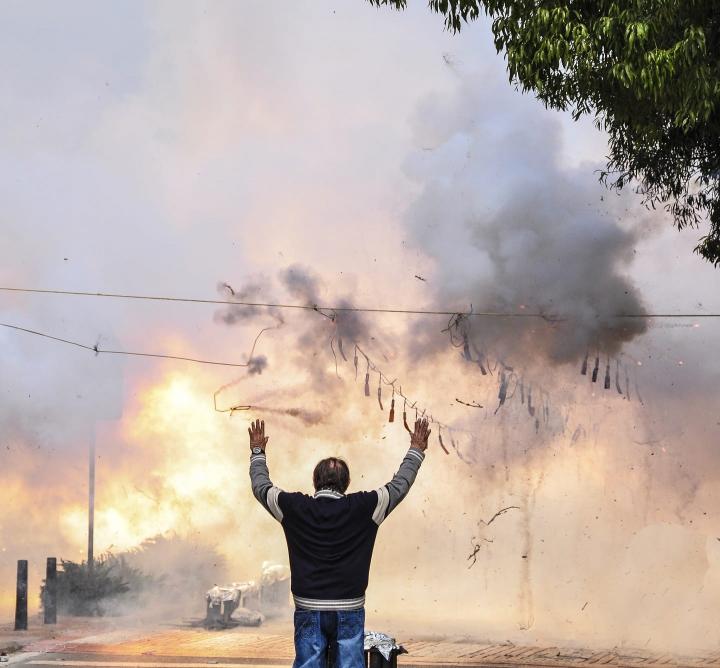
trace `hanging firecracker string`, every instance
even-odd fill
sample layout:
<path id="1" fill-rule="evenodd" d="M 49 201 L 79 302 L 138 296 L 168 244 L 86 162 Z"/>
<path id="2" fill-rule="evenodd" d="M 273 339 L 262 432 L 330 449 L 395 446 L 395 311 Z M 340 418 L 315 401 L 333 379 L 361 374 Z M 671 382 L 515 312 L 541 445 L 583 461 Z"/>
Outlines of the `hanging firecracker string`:
<path id="1" fill-rule="evenodd" d="M 388 422 L 392 423 L 394 422 L 395 414 L 395 388 L 393 383 L 392 390 L 391 405 L 390 409 Z"/>
<path id="2" fill-rule="evenodd" d="M 614 382 L 617 393 L 621 395 L 626 394 L 623 398 L 630 399 L 630 393 L 629 380 L 626 366 L 625 369 L 625 394 L 623 392 L 620 375 L 620 360 L 615 357 L 615 377 Z M 604 378 L 604 389 L 609 390 L 612 384 L 611 360 L 608 354 L 606 361 L 606 366 Z M 591 375 L 591 380 L 594 384 L 598 380 L 600 363 L 600 355 L 598 351 Z M 581 366 L 581 375 L 588 375 L 588 364 L 589 352 L 586 353 Z"/>
<path id="3" fill-rule="evenodd" d="M 355 360 L 360 355 L 366 358 L 365 396 L 370 396 L 369 377 L 371 372 L 378 373 L 379 378 L 378 387 L 378 404 L 384 412 L 384 406 L 382 402 L 382 384 L 389 385 L 392 389 L 392 395 L 390 409 L 394 423 L 394 394 L 399 395 L 403 400 L 403 426 L 411 434 L 412 430 L 407 419 L 407 411 L 408 407 L 415 410 L 415 421 L 425 416 L 427 409 L 420 407 L 416 401 L 411 401 L 401 388 L 396 387 L 397 379 L 390 379 L 383 372 L 356 343 L 353 363 L 355 367 Z M 521 381 L 511 367 L 497 360 L 492 368 L 488 366 L 488 370 L 492 373 L 499 365 L 505 377 L 504 384 L 499 376 L 500 387 L 498 393 L 500 400 L 501 389 L 505 396 L 505 402 L 514 395 Z M 521 393 L 527 389 L 528 409 L 530 416 L 535 417 L 535 407 L 532 400 L 532 387 L 529 383 L 526 389 L 524 381 L 522 381 Z M 453 431 L 474 436 L 474 432 L 453 427 L 436 421 L 437 424 L 448 432 Z M 541 405 L 546 422 L 549 408 Z M 511 382 L 514 378 L 515 385 L 511 387 Z M 461 338 L 459 347 L 463 345 Z M 482 407 L 478 405 L 472 407 Z"/>
<path id="4" fill-rule="evenodd" d="M 357 344 L 354 349 L 354 364 L 355 376 L 355 380 L 357 380 L 358 370 L 358 353 Z"/>
<path id="5" fill-rule="evenodd" d="M 501 360 L 497 359 L 492 367 L 489 358 L 485 353 L 481 353 L 470 334 L 470 323 L 465 314 L 456 314 L 450 318 L 447 326 L 442 332 L 449 332 L 451 345 L 456 348 L 462 348 L 462 356 L 465 360 L 478 365 L 483 375 L 492 374 L 499 365 L 501 367 L 498 392 L 498 404 L 495 413 L 510 399 L 514 397 L 519 385 L 521 404 L 525 404 L 525 381 L 515 373 L 514 369 Z M 544 421 L 549 423 L 549 397 L 541 405 Z M 536 408 L 532 403 L 532 399 L 529 395 L 528 413 L 534 417 Z M 582 373 L 587 375 L 587 358 Z M 474 353 L 475 359 L 471 353 L 471 349 Z M 540 387 L 541 394 L 544 390 Z"/>
<path id="6" fill-rule="evenodd" d="M 409 432 L 407 433 L 412 433 L 407 422 L 407 400 L 404 396 L 403 399 L 403 422 L 404 428 Z"/>

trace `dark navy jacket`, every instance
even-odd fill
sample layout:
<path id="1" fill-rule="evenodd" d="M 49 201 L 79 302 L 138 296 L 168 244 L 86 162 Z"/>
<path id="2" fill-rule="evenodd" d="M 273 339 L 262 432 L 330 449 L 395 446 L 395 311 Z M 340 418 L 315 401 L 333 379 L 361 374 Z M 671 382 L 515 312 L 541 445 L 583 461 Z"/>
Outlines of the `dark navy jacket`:
<path id="1" fill-rule="evenodd" d="M 425 454 L 418 449 L 410 448 L 399 469 L 390 482 L 374 491 L 353 493 L 345 495 L 332 490 L 320 490 L 311 496 L 300 493 L 288 493 L 273 485 L 270 479 L 265 454 L 251 455 L 250 474 L 253 492 L 258 500 L 283 527 L 288 547 L 291 575 L 291 587 L 296 607 L 314 610 L 345 610 L 363 608 L 372 554 L 378 528 L 387 516 L 407 494 L 415 479 Z"/>

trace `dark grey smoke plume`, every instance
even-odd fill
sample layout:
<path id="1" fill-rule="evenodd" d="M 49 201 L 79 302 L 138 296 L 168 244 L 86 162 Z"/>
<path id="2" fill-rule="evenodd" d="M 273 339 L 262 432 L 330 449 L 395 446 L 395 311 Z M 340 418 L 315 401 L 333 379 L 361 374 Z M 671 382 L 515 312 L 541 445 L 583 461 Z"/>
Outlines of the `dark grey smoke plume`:
<path id="1" fill-rule="evenodd" d="M 326 289 L 318 275 L 307 268 L 299 265 L 292 265 L 279 272 L 276 283 L 265 278 L 253 279 L 236 289 L 227 283 L 219 283 L 218 288 L 221 294 L 228 299 L 246 302 L 271 304 L 288 303 L 309 308 L 281 314 L 281 309 L 271 306 L 261 306 L 229 305 L 216 313 L 216 320 L 230 325 L 252 323 L 261 327 L 280 328 L 288 322 L 292 325 L 292 345 L 285 349 L 285 354 L 302 360 L 301 366 L 310 372 L 315 382 L 315 389 L 321 389 L 326 382 L 327 364 L 330 359 L 337 364 L 352 361 L 356 343 L 367 349 L 373 345 L 379 345 L 371 335 L 370 329 L 361 313 L 341 309 L 352 308 L 353 304 L 349 298 L 335 295 L 332 291 Z M 256 356 L 250 360 L 248 372 L 252 375 L 261 373 L 267 366 L 269 361 L 266 355 Z M 326 306 L 339 307 L 339 311 Z M 317 356 L 325 349 L 326 354 Z"/>
<path id="2" fill-rule="evenodd" d="M 219 294 L 225 299 L 248 303 L 265 303 L 274 301 L 270 292 L 271 286 L 269 281 L 265 278 L 256 278 L 236 289 L 227 282 L 219 282 L 217 288 Z M 230 305 L 215 314 L 215 319 L 229 325 L 251 321 L 262 315 L 270 316 L 280 327 L 283 323 L 283 317 L 280 309 L 261 306 Z"/>
<path id="3" fill-rule="evenodd" d="M 323 306 L 323 299 L 320 279 L 308 269 L 298 265 L 294 265 L 280 272 L 280 281 L 291 297 L 298 302 L 307 305 L 316 305 Z M 334 323 L 336 332 L 335 336 L 343 353 L 345 353 L 344 344 L 364 343 L 369 337 L 369 329 L 361 313 L 350 311 L 333 311 L 325 309 L 324 313 L 330 317 Z M 326 296 L 324 302 L 342 308 L 350 308 L 354 305 L 349 298 L 335 297 L 331 294 Z M 314 327 L 307 331 L 304 336 L 304 341 L 309 342 L 315 336 L 319 335 L 318 328 Z"/>
<path id="4" fill-rule="evenodd" d="M 372 336 L 363 314 L 345 309 L 354 306 L 349 298 L 337 295 L 325 286 L 319 276 L 309 269 L 298 265 L 292 265 L 279 272 L 275 281 L 264 278 L 254 278 L 236 288 L 221 282 L 218 287 L 224 298 L 245 302 L 269 304 L 290 304 L 308 308 L 282 310 L 272 306 L 229 305 L 216 313 L 215 320 L 230 325 L 251 325 L 259 330 L 283 328 L 283 334 L 276 339 L 267 331 L 262 333 L 255 352 L 248 362 L 248 373 L 220 388 L 220 393 L 228 392 L 219 401 L 223 406 L 232 401 L 233 392 L 242 397 L 241 391 L 230 389 L 253 376 L 253 409 L 261 415 L 268 414 L 299 420 L 307 426 L 317 425 L 329 419 L 340 404 L 336 400 L 345 388 L 345 380 L 355 379 L 355 364 L 362 354 L 356 351 L 356 345 L 379 360 L 384 354 L 378 336 Z M 302 385 L 290 387 L 272 381 L 290 369 L 303 375 Z M 309 391 L 315 395 L 313 409 L 298 404 L 298 395 L 303 395 Z M 274 375 L 260 385 L 258 377 L 272 362 Z"/>
<path id="5" fill-rule="evenodd" d="M 620 212 L 627 212 L 628 202 L 602 189 L 591 164 L 572 169 L 562 166 L 560 122 L 541 111 L 533 100 L 518 97 L 506 84 L 488 86 L 488 76 L 461 76 L 455 95 L 428 100 L 417 116 L 415 130 L 420 151 L 406 162 L 406 171 L 422 190 L 406 216 L 420 246 L 437 261 L 437 302 L 460 310 L 516 312 L 540 312 L 547 320 L 523 318 L 504 319 L 474 318 L 467 321 L 463 330 L 481 354 L 490 351 L 499 358 L 528 363 L 530 359 L 559 363 L 577 360 L 588 351 L 615 355 L 623 344 L 645 331 L 644 319 L 618 319 L 615 315 L 643 313 L 642 299 L 623 271 L 633 258 L 633 247 L 638 237 L 638 226 L 617 223 Z"/>
<path id="6" fill-rule="evenodd" d="M 266 355 L 259 355 L 251 358 L 248 363 L 248 374 L 253 375 L 257 375 L 262 374 L 263 370 L 267 367 L 268 363 Z"/>

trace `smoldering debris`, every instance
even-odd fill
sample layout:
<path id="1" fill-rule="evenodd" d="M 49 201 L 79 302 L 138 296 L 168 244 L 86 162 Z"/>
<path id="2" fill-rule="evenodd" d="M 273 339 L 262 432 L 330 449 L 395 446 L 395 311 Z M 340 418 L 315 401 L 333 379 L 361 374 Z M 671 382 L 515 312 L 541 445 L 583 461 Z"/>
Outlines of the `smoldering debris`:
<path id="1" fill-rule="evenodd" d="M 260 626 L 265 620 L 266 616 L 275 616 L 284 614 L 289 606 L 290 590 L 290 572 L 287 566 L 270 562 L 263 562 L 261 576 L 256 580 L 233 583 L 221 586 L 215 585 L 205 593 L 206 615 L 201 625 L 209 629 L 224 629 L 239 626 Z"/>
<path id="2" fill-rule="evenodd" d="M 478 538 L 474 537 L 470 540 L 473 547 L 472 551 L 467 558 L 468 561 L 472 560 L 468 567 L 468 568 L 472 568 L 477 561 L 477 557 L 484 543 L 493 543 L 493 540 L 482 536 Z M 486 527 L 490 526 L 495 520 L 511 510 L 516 509 L 520 511 L 521 507 L 512 505 L 502 508 L 495 512 L 493 516 L 487 521 L 479 520 L 479 523 Z"/>
<path id="3" fill-rule="evenodd" d="M 522 509 L 518 506 L 513 505 L 502 508 L 494 513 L 494 514 L 488 521 L 480 520 L 478 521 L 485 526 L 489 526 L 499 517 L 503 515 L 509 511 L 515 509 L 519 510 Z"/>
<path id="4" fill-rule="evenodd" d="M 471 563 L 468 565 L 468 569 L 472 568 L 476 564 L 477 560 L 477 556 L 480 551 L 482 547 L 482 543 L 475 541 L 480 540 L 486 543 L 491 543 L 495 542 L 491 539 L 481 537 L 479 540 L 474 537 L 471 540 L 473 547 L 471 554 L 467 558 L 468 561 L 472 559 Z"/>
<path id="5" fill-rule="evenodd" d="M 483 406 L 475 401 L 470 401 L 470 402 L 462 400 L 456 397 L 455 400 L 458 403 L 465 406 L 473 408 L 483 408 Z M 523 400 L 524 402 L 524 397 Z"/>

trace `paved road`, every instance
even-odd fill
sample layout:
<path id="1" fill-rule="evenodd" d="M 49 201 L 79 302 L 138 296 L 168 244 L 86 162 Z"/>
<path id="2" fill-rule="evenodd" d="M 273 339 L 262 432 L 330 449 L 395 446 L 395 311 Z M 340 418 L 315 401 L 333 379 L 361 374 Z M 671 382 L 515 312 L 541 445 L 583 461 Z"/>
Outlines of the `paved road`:
<path id="1" fill-rule="evenodd" d="M 293 657 L 292 636 L 289 628 L 261 629 L 237 629 L 211 632 L 195 628 L 168 628 L 159 630 L 120 630 L 85 638 L 44 640 L 26 647 L 26 651 L 13 656 L 8 667 L 47 668 L 236 668 L 241 665 L 256 668 L 277 668 L 281 666 L 291 666 Z M 571 650 L 554 647 L 525 647 L 509 644 L 494 645 L 471 642 L 436 639 L 411 639 L 404 643 L 409 653 L 398 662 L 406 668 L 531 668 L 596 668 L 665 668 L 672 666 L 699 668 L 720 668 L 720 654 L 702 657 L 678 657 L 620 650 L 606 651 Z"/>
<path id="2" fill-rule="evenodd" d="M 281 666 L 290 666 L 293 661 L 281 659 L 224 658 L 220 659 L 214 658 L 182 657 L 175 656 L 169 657 L 138 656 L 91 653 L 65 652 L 61 653 L 25 653 L 13 658 L 9 666 L 26 666 L 30 668 L 164 668 L 238 668 L 238 666 L 252 666 L 252 668 L 277 668 Z"/>

